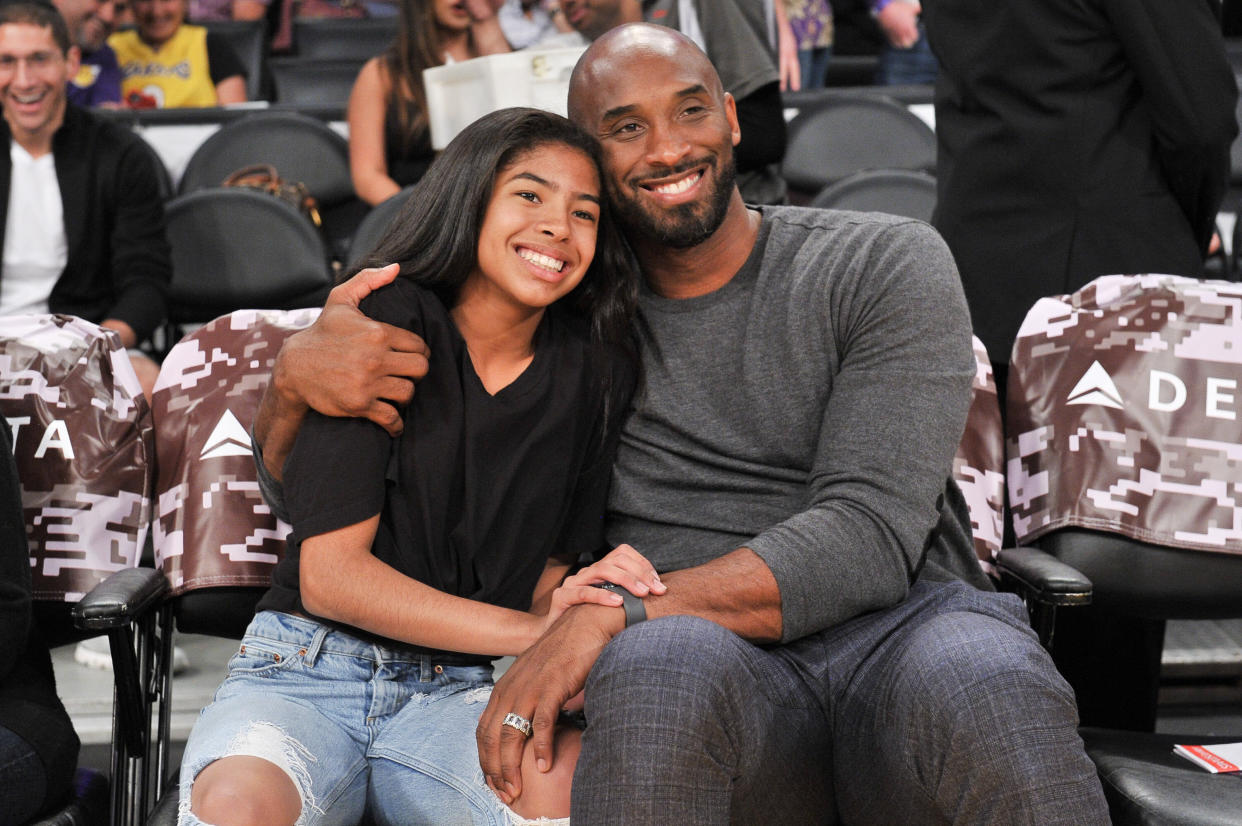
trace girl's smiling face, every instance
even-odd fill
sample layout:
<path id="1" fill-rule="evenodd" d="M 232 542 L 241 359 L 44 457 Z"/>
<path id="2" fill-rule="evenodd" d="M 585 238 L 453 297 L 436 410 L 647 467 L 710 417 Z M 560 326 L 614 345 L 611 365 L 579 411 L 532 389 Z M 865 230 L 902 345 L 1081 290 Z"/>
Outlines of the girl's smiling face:
<path id="1" fill-rule="evenodd" d="M 524 309 L 544 308 L 573 290 L 582 280 L 593 259 L 601 207 L 600 177 L 593 161 L 580 150 L 559 143 L 544 144 L 522 153 L 497 173 L 479 235 L 476 266 L 465 282 L 463 293 L 487 294 Z"/>

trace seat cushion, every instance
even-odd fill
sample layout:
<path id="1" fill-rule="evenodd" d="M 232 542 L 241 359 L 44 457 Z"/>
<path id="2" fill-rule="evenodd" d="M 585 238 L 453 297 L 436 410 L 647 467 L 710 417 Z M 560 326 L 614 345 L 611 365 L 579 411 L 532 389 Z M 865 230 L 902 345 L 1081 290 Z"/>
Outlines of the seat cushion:
<path id="1" fill-rule="evenodd" d="M 1172 753 L 1174 744 L 1205 744 L 1242 741 L 1242 732 L 1232 737 L 1204 737 L 1197 735 L 1173 735 L 1090 728 L 1081 729 L 1088 754 L 1097 765 L 1114 823 L 1120 826 L 1139 824 L 1146 826 L 1237 826 L 1242 820 L 1242 776 L 1211 773 Z"/>

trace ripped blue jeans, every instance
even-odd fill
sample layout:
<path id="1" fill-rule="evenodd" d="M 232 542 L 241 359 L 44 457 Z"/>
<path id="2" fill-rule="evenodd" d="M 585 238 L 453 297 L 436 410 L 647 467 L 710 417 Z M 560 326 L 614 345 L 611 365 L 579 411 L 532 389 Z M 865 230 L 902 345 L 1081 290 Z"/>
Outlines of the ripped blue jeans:
<path id="1" fill-rule="evenodd" d="M 182 761 L 179 824 L 195 826 L 201 822 L 189 811 L 190 790 L 197 773 L 212 762 L 227 755 L 259 756 L 276 764 L 291 777 L 304 802 L 298 825 L 357 824 L 365 809 L 377 824 L 437 824 L 441 826 L 510 826 L 510 812 L 484 783 L 475 746 L 474 728 L 490 697 L 492 666 L 439 664 L 435 658 L 376 645 L 308 619 L 276 612 L 261 612 L 252 621 L 211 704 L 202 711 L 191 732 Z"/>

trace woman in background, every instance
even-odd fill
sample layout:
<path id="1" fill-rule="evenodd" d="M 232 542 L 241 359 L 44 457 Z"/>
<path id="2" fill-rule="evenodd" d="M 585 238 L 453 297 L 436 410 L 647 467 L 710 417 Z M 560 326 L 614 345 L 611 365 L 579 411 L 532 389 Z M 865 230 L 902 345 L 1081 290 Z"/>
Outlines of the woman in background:
<path id="1" fill-rule="evenodd" d="M 401 0 L 397 39 L 386 52 L 368 61 L 360 72 L 350 96 L 348 111 L 351 174 L 357 196 L 375 206 L 421 178 L 435 155 L 431 146 L 426 96 L 421 73 L 427 68 L 510 50 L 497 21 L 493 0 L 472 0 L 469 4 L 452 0 Z"/>

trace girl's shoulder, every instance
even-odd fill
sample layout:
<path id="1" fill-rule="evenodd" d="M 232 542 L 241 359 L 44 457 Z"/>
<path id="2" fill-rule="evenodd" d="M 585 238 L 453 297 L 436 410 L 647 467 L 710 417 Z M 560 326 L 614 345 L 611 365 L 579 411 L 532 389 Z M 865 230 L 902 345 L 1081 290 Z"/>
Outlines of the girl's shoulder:
<path id="1" fill-rule="evenodd" d="M 407 278 L 398 277 L 392 282 L 374 291 L 361 301 L 359 307 L 362 312 L 372 319 L 413 331 L 421 335 L 430 326 L 438 326 L 450 318 L 447 308 L 433 291 Z"/>

